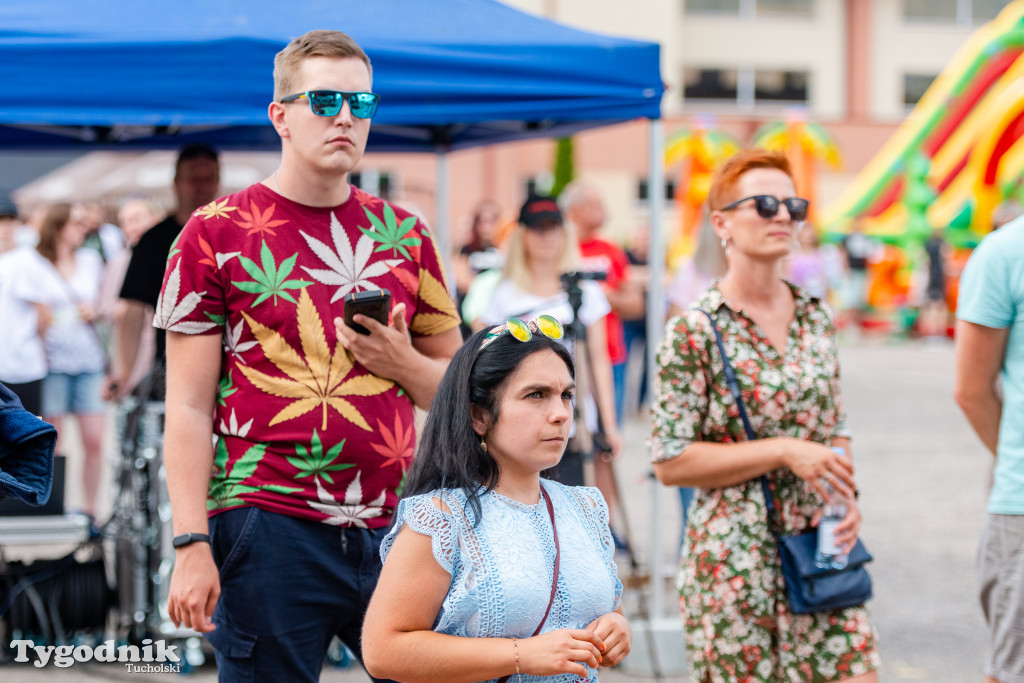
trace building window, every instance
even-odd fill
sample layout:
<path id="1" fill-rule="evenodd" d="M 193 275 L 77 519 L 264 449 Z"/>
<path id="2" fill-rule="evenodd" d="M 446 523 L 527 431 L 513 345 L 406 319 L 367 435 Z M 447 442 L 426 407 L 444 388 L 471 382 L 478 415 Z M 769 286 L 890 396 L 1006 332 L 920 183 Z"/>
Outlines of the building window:
<path id="1" fill-rule="evenodd" d="M 914 74 L 904 74 L 904 103 L 909 106 L 917 104 L 935 79 L 936 75 Z"/>
<path id="2" fill-rule="evenodd" d="M 349 182 L 355 186 L 370 194 L 386 200 L 392 200 L 395 192 L 392 174 L 373 169 L 364 169 L 359 172 L 351 172 L 349 175 Z"/>
<path id="3" fill-rule="evenodd" d="M 684 0 L 684 7 L 686 12 L 696 14 L 737 16 L 751 19 L 761 16 L 783 15 L 788 17 L 797 16 L 811 16 L 813 8 L 814 0 Z"/>
<path id="4" fill-rule="evenodd" d="M 722 100 L 735 101 L 738 96 L 738 73 L 736 69 L 703 69 L 689 68 L 684 70 L 684 98 L 689 99 Z"/>
<path id="5" fill-rule="evenodd" d="M 904 18 L 912 20 L 931 20 L 956 21 L 958 0 L 904 0 Z"/>
<path id="6" fill-rule="evenodd" d="M 649 182 L 647 178 L 642 178 L 638 181 L 637 188 L 637 199 L 640 201 L 647 201 L 649 196 Z M 675 198 L 676 184 L 675 180 L 666 178 L 665 183 L 665 199 L 670 201 Z"/>
<path id="7" fill-rule="evenodd" d="M 952 23 L 962 27 L 968 28 L 994 19 L 1011 0 L 904 0 L 903 5 L 904 18 L 911 21 L 936 21 Z"/>
<path id="8" fill-rule="evenodd" d="M 971 11 L 971 16 L 975 24 L 978 24 L 990 21 L 995 18 L 1006 6 L 1010 0 L 973 0 Z"/>
<path id="9" fill-rule="evenodd" d="M 725 69 L 689 68 L 684 70 L 683 99 L 735 104 L 747 108 L 761 104 L 781 103 L 792 104 L 805 104 L 809 102 L 809 73 L 805 71 L 762 69 Z"/>
<path id="10" fill-rule="evenodd" d="M 776 70 L 756 70 L 754 81 L 754 101 L 774 101 L 792 103 L 806 103 L 808 99 L 808 76 L 806 72 Z"/>
<path id="11" fill-rule="evenodd" d="M 740 12 L 740 0 L 685 0 L 684 5 L 686 11 L 689 12 L 703 14 L 730 14 L 735 15 Z"/>
<path id="12" fill-rule="evenodd" d="M 761 15 L 809 16 L 811 16 L 813 7 L 813 0 L 757 0 L 756 7 L 756 14 Z"/>

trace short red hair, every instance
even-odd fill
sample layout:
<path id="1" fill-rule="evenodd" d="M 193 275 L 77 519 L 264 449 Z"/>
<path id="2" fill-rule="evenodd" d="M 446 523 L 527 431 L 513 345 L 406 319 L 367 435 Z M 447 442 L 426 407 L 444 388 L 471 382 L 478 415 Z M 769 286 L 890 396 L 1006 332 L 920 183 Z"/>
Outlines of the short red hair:
<path id="1" fill-rule="evenodd" d="M 708 194 L 708 206 L 711 211 L 719 210 L 733 199 L 732 194 L 741 177 L 749 171 L 760 168 L 776 169 L 786 174 L 791 180 L 793 179 L 789 162 L 783 154 L 760 149 L 747 149 L 739 152 L 726 161 L 714 175 Z"/>

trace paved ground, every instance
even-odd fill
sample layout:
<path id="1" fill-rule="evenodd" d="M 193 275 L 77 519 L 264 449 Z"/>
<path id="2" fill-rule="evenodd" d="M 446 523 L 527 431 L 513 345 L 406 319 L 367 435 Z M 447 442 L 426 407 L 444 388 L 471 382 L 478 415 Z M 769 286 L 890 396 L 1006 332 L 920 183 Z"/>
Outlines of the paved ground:
<path id="1" fill-rule="evenodd" d="M 865 520 L 863 537 L 877 559 L 872 567 L 877 596 L 870 606 L 882 640 L 882 681 L 925 681 L 941 683 L 974 683 L 980 680 L 985 636 L 974 587 L 974 559 L 991 463 L 952 401 L 952 350 L 910 344 L 890 345 L 880 342 L 863 342 L 843 347 L 844 389 L 856 437 L 854 449 Z M 658 526 L 661 550 L 656 574 L 671 575 L 679 529 L 678 501 L 668 491 L 659 492 L 660 525 L 653 525 L 653 485 L 648 478 L 643 444 L 647 427 L 642 417 L 627 424 L 627 452 L 617 470 L 628 496 L 628 509 L 633 538 L 648 566 L 653 527 Z M 135 680 L 159 676 L 127 673 L 122 668 L 79 665 L 70 669 L 9 667 L 0 667 L 2 681 L 68 681 L 84 679 Z M 674 633 L 675 605 L 668 591 L 662 599 L 664 622 L 655 622 L 669 646 L 657 650 L 667 661 L 682 650 L 682 637 Z M 636 647 L 627 671 L 616 670 L 601 674 L 604 683 L 651 682 L 649 662 Z M 327 669 L 320 680 L 332 683 L 361 683 L 369 679 L 359 669 Z M 216 679 L 212 665 L 191 674 L 198 683 Z M 684 673 L 659 679 L 671 683 L 690 682 Z M 637 603 L 635 591 L 626 601 L 631 608 Z"/>

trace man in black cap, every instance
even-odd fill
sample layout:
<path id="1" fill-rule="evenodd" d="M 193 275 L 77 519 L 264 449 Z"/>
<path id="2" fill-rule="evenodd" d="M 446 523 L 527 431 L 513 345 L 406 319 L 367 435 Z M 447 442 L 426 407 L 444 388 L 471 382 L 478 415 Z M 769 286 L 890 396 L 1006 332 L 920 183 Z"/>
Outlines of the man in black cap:
<path id="1" fill-rule="evenodd" d="M 104 396 L 108 401 L 123 398 L 129 385 L 128 380 L 135 363 L 144 330 L 147 308 L 155 309 L 162 285 L 166 262 L 172 246 L 188 219 L 195 210 L 211 202 L 216 198 L 219 186 L 219 157 L 216 150 L 202 143 L 192 143 L 181 148 L 176 162 L 173 188 L 178 207 L 162 221 L 145 233 L 134 248 L 119 296 L 126 302 L 124 314 L 116 332 L 116 347 L 111 374 L 107 379 Z M 165 354 L 165 332 L 158 329 L 156 333 L 155 367 L 162 367 Z"/>

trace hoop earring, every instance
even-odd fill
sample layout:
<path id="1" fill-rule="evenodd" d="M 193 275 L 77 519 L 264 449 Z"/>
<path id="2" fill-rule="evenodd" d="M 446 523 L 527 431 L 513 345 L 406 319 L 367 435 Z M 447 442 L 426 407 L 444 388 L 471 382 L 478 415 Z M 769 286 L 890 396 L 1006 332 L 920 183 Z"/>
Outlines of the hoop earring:
<path id="1" fill-rule="evenodd" d="M 486 441 L 484 437 L 481 437 L 480 445 L 484 452 L 488 452 L 488 447 Z"/>
<path id="2" fill-rule="evenodd" d="M 721 246 L 723 250 L 727 250 L 728 248 L 727 239 L 722 237 L 721 242 Z"/>

